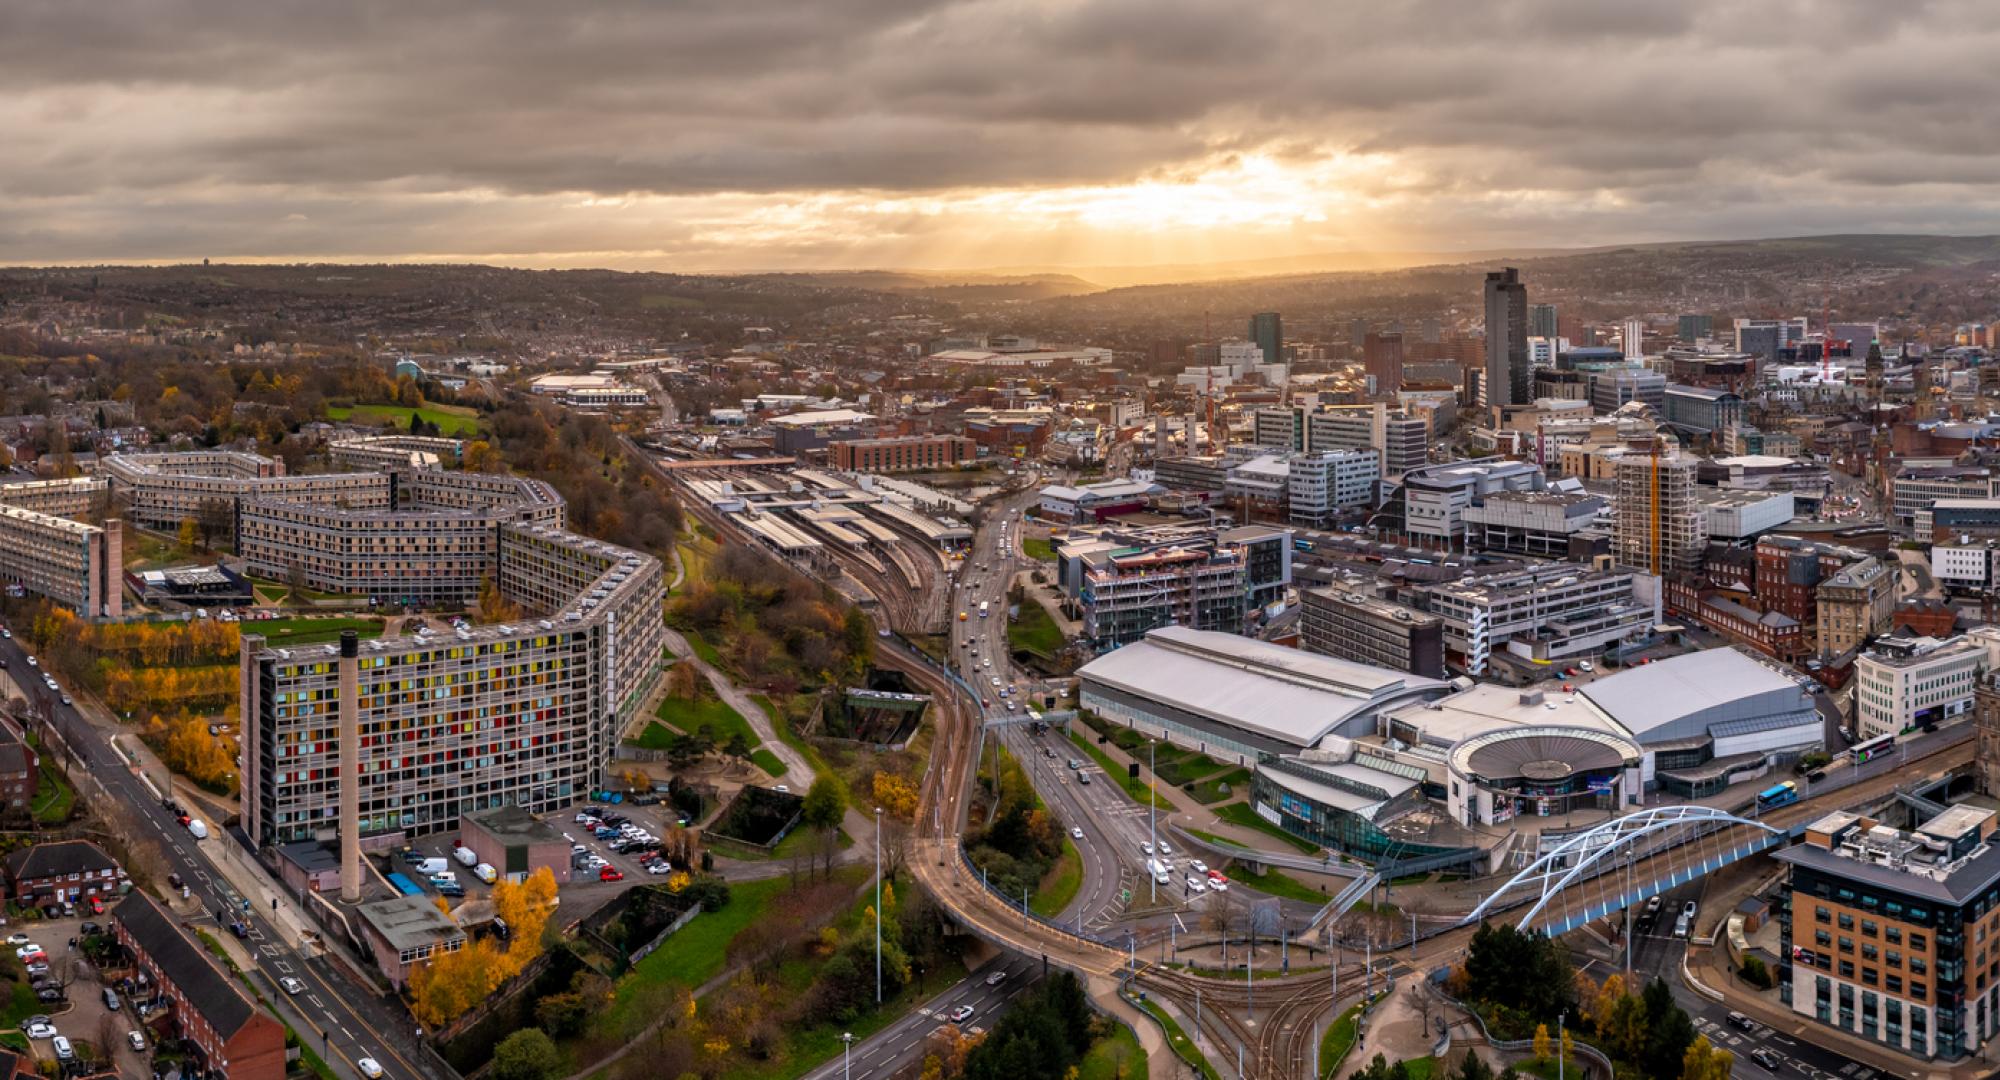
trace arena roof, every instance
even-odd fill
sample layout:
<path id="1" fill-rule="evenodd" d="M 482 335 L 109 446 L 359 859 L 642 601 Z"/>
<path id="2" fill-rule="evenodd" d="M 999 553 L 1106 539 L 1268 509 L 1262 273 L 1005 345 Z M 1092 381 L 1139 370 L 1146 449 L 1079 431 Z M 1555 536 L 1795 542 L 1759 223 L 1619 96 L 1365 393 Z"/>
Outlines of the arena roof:
<path id="1" fill-rule="evenodd" d="M 1144 639 L 1095 659 L 1079 671 L 1079 677 L 1141 698 L 1154 699 L 1221 724 L 1300 747 L 1313 747 L 1351 716 L 1426 692 L 1442 693 L 1449 685 L 1441 681 L 1288 648 L 1225 633 L 1168 627 L 1150 631 Z"/>
<path id="2" fill-rule="evenodd" d="M 1580 687 L 1580 692 L 1642 742 L 1654 735 L 1672 737 L 1665 729 L 1699 714 L 1712 714 L 1712 720 L 1747 719 L 1746 712 L 1792 711 L 1810 704 L 1796 700 L 1805 694 L 1792 679 L 1731 648 L 1711 648 L 1631 668 Z M 1765 694 L 1774 695 L 1769 703 L 1750 700 Z"/>

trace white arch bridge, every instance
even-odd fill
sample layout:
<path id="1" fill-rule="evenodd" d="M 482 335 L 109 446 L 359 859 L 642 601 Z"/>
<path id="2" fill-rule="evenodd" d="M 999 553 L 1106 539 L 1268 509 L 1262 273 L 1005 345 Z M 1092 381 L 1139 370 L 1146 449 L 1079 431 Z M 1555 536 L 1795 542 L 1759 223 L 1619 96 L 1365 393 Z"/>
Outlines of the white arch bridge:
<path id="1" fill-rule="evenodd" d="M 1544 853 L 1483 900 L 1460 924 L 1475 923 L 1492 913 L 1529 904 L 1518 925 L 1523 929 L 1535 928 L 1556 936 L 1749 856 L 1787 843 L 1791 834 L 1783 829 L 1698 804 L 1642 809 L 1572 835 Z"/>

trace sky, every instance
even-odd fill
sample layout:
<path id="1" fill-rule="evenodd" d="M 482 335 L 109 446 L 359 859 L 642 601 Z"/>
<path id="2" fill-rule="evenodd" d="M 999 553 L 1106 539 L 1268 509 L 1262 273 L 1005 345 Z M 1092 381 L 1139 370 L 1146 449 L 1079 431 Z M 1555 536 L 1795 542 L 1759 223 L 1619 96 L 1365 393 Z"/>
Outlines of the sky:
<path id="1" fill-rule="evenodd" d="M 10 0 L 0 7 L 0 264 L 214 260 L 475 261 L 507 265 L 696 271 L 829 268 L 1050 268 L 1240 260 L 1341 252 L 1440 252 L 1854 232 L 2000 233 L 2000 24 L 1988 3 L 1910 0 L 743 0 L 622 2 L 499 0 Z"/>

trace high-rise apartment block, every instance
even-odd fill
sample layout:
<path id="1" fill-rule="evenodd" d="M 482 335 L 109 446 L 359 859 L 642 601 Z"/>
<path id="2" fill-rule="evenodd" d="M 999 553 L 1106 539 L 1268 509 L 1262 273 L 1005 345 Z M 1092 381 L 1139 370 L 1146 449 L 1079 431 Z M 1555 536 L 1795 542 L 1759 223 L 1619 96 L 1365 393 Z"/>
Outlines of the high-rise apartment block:
<path id="1" fill-rule="evenodd" d="M 1531 305 L 1529 309 L 1529 337 L 1553 338 L 1560 337 L 1557 305 L 1542 303 Z"/>
<path id="2" fill-rule="evenodd" d="M 1247 337 L 1261 350 L 1263 362 L 1267 364 L 1278 364 L 1286 362 L 1281 315 L 1276 312 L 1255 313 L 1250 317 Z"/>
<path id="3" fill-rule="evenodd" d="M 1640 571 L 1659 574 L 1691 571 L 1700 565 L 1707 541 L 1706 514 L 1696 483 L 1699 459 L 1674 450 L 1653 454 L 1627 454 L 1616 465 L 1616 500 L 1613 522 L 1613 555 L 1619 564 Z"/>
<path id="4" fill-rule="evenodd" d="M 1487 273 L 1483 291 L 1486 353 L 1484 388 L 1486 405 L 1516 404 L 1530 401 L 1531 377 L 1527 346 L 1528 329 L 1526 288 L 1519 278 L 1518 269 L 1511 268 Z"/>
<path id="5" fill-rule="evenodd" d="M 1442 620 L 1432 614 L 1339 587 L 1301 590 L 1300 643 L 1303 650 L 1431 678 L 1445 678 Z"/>

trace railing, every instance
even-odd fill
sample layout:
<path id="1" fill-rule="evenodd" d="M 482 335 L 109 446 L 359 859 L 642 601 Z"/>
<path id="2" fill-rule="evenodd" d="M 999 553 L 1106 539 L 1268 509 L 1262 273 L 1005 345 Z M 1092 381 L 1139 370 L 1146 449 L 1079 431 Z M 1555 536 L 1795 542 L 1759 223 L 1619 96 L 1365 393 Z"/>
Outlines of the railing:
<path id="1" fill-rule="evenodd" d="M 1459 1009 L 1472 1019 L 1486 1043 L 1497 1050 L 1514 1051 L 1533 1051 L 1533 1040 L 1500 1040 L 1493 1037 L 1480 1014 L 1468 1004 L 1453 997 L 1433 983 L 1429 991 L 1443 1001 Z M 1606 1078 L 1614 1076 L 1614 1066 L 1610 1058 L 1599 1049 L 1586 1043 L 1572 1041 L 1571 1050 L 1579 1057 L 1586 1059 Z"/>
<path id="2" fill-rule="evenodd" d="M 1044 927 L 1083 942 L 1109 948 L 1118 948 L 1123 942 L 1100 938 L 1083 932 L 1080 928 L 1065 925 L 1033 912 L 1023 897 L 1010 897 L 996 888 L 988 881 L 986 873 L 971 861 L 969 851 L 960 843 L 958 850 L 961 861 L 967 870 L 976 876 L 987 891 L 1021 913 L 1025 919 L 1030 920 Z"/>

